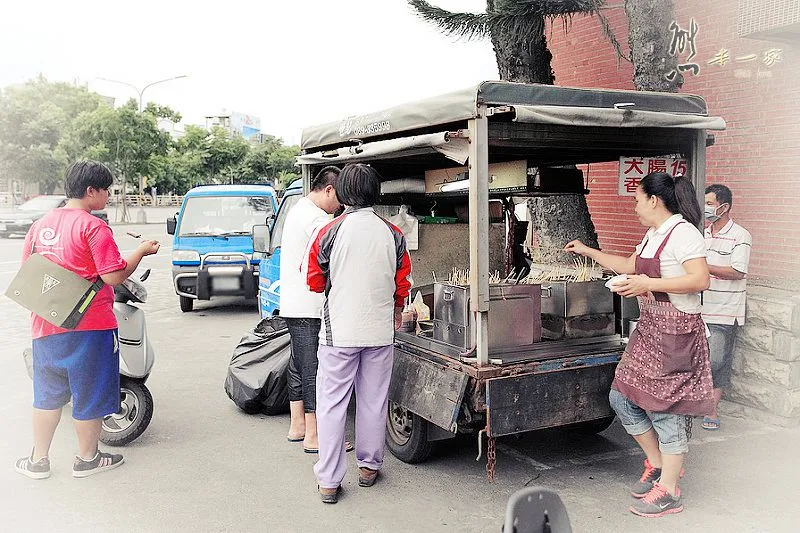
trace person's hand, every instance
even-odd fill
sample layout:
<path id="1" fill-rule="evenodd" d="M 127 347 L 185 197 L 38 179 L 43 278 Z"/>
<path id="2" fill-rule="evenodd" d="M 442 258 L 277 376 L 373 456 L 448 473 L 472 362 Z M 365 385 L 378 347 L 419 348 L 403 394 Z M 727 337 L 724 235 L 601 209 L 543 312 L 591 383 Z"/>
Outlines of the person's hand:
<path id="1" fill-rule="evenodd" d="M 570 253 L 574 253 L 583 256 L 587 256 L 591 251 L 593 249 L 587 246 L 579 240 L 573 240 L 565 245 L 564 251 Z"/>
<path id="2" fill-rule="evenodd" d="M 155 240 L 143 240 L 139 245 L 137 251 L 141 252 L 142 256 L 146 256 L 156 254 L 160 247 L 160 243 Z"/>
<path id="3" fill-rule="evenodd" d="M 639 274 L 635 275 L 628 275 L 626 280 L 613 284 L 613 292 L 625 297 L 629 297 L 645 295 L 651 292 L 651 278 L 643 274 Z"/>
<path id="4" fill-rule="evenodd" d="M 400 328 L 402 324 L 402 308 L 400 307 L 394 307 L 394 329 L 396 330 L 400 329 Z"/>

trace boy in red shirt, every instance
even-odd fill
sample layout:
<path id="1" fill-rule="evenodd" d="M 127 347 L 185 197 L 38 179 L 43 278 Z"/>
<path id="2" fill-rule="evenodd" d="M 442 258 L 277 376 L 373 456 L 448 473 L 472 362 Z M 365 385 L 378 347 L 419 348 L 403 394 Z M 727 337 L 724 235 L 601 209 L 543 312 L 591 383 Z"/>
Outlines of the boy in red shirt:
<path id="1" fill-rule="evenodd" d="M 143 257 L 158 252 L 158 241 L 143 241 L 127 260 L 122 258 L 110 228 L 105 222 L 92 215 L 91 211 L 105 208 L 113 180 L 110 170 L 99 162 L 83 161 L 72 164 L 67 170 L 65 189 L 69 200 L 63 208 L 53 210 L 33 224 L 26 237 L 22 262 L 35 252 L 86 279 L 95 280 L 99 277 L 107 284 L 96 295 L 78 326 L 73 330 L 61 329 L 32 313 L 34 387 L 33 420 L 34 447 L 30 455 L 15 461 L 16 472 L 35 479 L 44 479 L 50 476 L 49 448 L 61 416 L 62 407 L 72 399 L 72 412 L 79 444 L 79 452 L 73 463 L 73 477 L 83 477 L 114 468 L 123 462 L 122 455 L 99 452 L 98 443 L 104 417 L 118 411 L 120 403 L 119 364 L 119 347 L 116 318 L 113 313 L 113 286 L 121 283 L 135 271 Z"/>

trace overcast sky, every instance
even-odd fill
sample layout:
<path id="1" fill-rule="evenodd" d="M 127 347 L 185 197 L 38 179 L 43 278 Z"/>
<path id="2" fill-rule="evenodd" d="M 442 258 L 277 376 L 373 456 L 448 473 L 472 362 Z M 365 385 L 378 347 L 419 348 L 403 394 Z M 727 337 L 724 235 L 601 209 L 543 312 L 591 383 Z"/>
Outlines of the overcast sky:
<path id="1" fill-rule="evenodd" d="M 441 35 L 437 30 L 414 15 L 405 0 L 286 0 L 205 2 L 178 0 L 74 0 L 70 1 L 12 0 L 2 8 L 0 20 L 0 86 L 23 82 L 40 74 L 53 81 L 87 82 L 90 90 L 117 98 L 118 104 L 138 95 L 132 88 L 99 80 L 100 77 L 124 81 L 141 88 L 150 82 L 187 73 L 187 78 L 153 86 L 145 91 L 144 100 L 169 105 L 184 116 L 183 123 L 202 124 L 205 117 L 226 109 L 260 116 L 262 131 L 282 137 L 288 144 L 298 143 L 302 126 L 330 121 L 469 86 L 479 81 L 497 78 L 494 55 L 489 41 L 466 42 Z M 450 10 L 483 11 L 486 0 L 433 0 L 434 4 Z"/>

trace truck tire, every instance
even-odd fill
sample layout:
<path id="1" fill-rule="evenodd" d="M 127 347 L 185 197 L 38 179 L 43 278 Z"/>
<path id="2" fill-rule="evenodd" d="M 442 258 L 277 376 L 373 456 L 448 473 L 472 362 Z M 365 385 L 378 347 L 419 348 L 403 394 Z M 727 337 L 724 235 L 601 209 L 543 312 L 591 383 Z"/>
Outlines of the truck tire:
<path id="1" fill-rule="evenodd" d="M 392 401 L 388 401 L 386 440 L 387 446 L 393 455 L 405 463 L 413 464 L 423 462 L 430 456 L 434 449 L 434 443 L 428 440 L 428 426 L 429 422 Z"/>
<path id="2" fill-rule="evenodd" d="M 614 421 L 615 417 L 614 415 L 603 418 L 579 423 L 564 427 L 564 429 L 579 435 L 593 435 L 601 432 L 607 429 Z"/>
<path id="3" fill-rule="evenodd" d="M 193 309 L 193 299 L 189 297 L 181 296 L 179 297 L 180 303 L 180 308 L 182 312 L 191 312 Z"/>

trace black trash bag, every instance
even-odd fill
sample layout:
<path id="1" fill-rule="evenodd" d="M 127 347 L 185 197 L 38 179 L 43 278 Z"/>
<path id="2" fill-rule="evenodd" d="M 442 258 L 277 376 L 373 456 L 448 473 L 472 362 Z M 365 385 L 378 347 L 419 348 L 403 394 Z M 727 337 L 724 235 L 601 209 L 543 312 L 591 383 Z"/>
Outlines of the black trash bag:
<path id="1" fill-rule="evenodd" d="M 233 353 L 225 382 L 225 391 L 238 407 L 250 414 L 261 413 L 273 415 L 289 412 L 289 396 L 288 375 L 290 363 L 291 348 L 289 332 L 284 320 L 278 317 L 264 319 L 252 330 L 243 336 Z"/>

